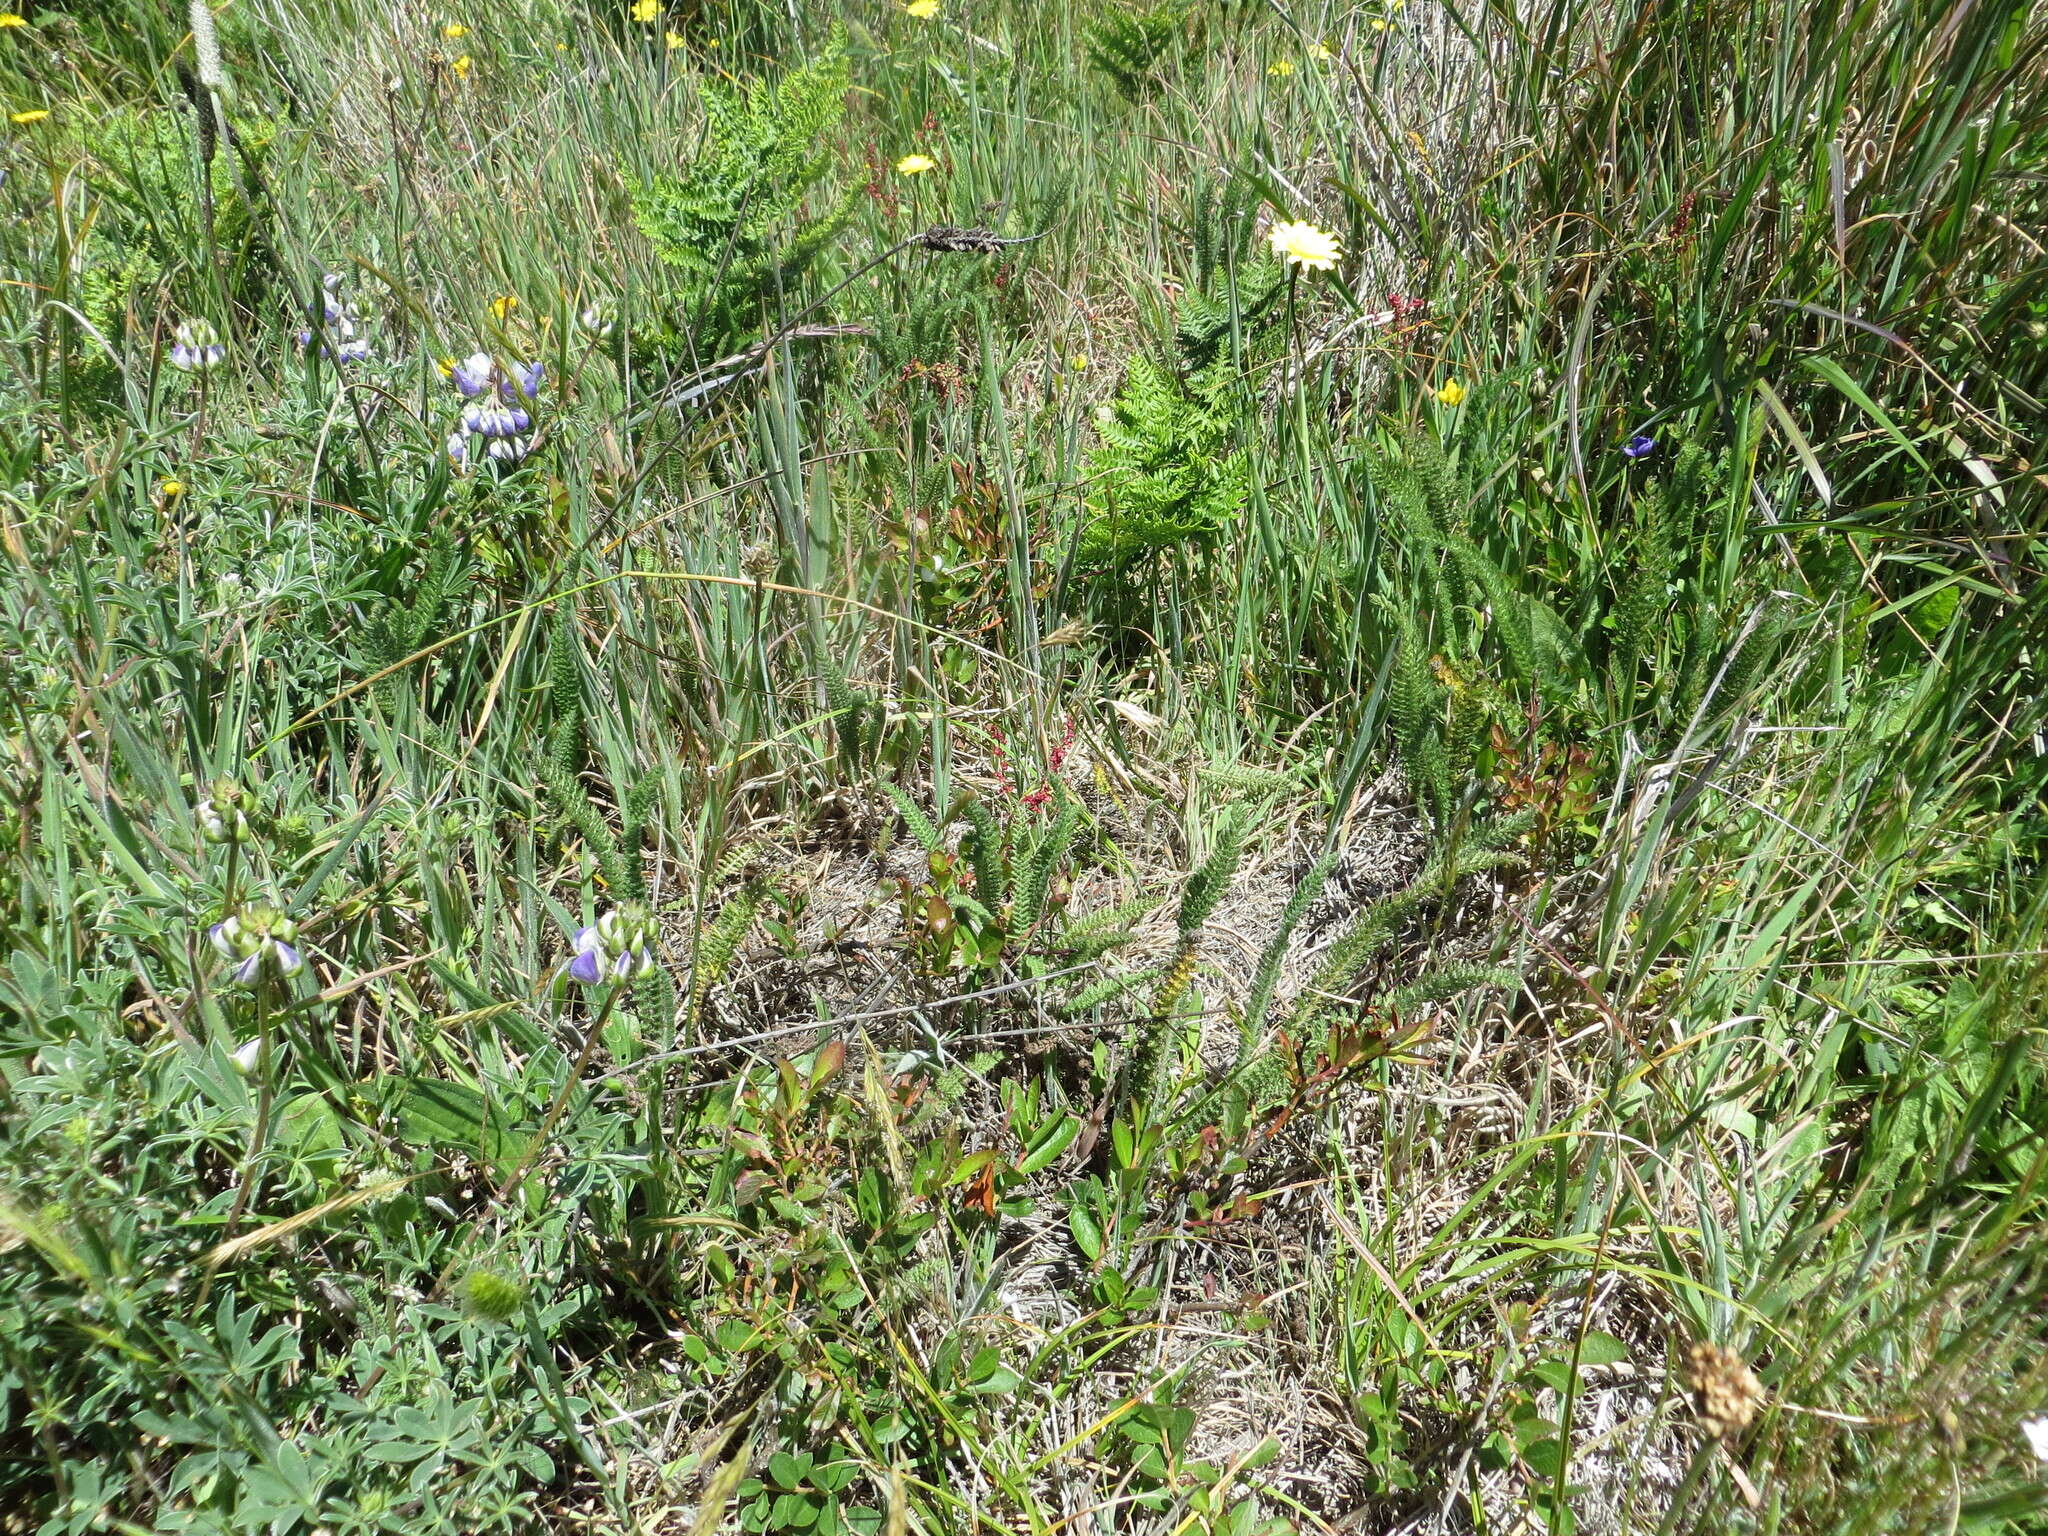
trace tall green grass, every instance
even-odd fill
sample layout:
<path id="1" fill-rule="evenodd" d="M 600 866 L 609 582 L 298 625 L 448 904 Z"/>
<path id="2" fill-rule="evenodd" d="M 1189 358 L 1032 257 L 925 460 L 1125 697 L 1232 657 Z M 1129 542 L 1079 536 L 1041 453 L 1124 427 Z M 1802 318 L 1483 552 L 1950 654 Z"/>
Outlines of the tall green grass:
<path id="1" fill-rule="evenodd" d="M 219 117 L 180 19 L 129 5 L 32 11 L 0 38 L 5 131 L 0 301 L 5 795 L 0 801 L 0 1506 L 34 1531 L 879 1530 L 2032 1530 L 2048 1498 L 2019 1423 L 2041 1409 L 2043 620 L 2033 442 L 2044 381 L 2042 21 L 2019 4 L 1023 7 L 508 6 L 442 15 L 264 1 L 222 12 Z M 451 363 L 477 350 L 546 364 L 533 454 L 511 471 L 450 469 Z M 656 974 L 591 990 L 564 975 L 577 930 L 637 901 L 662 925 Z M 209 931 L 258 899 L 296 919 L 306 970 L 274 986 L 235 985 Z M 1755 1417 L 1717 1437 L 1689 1397 L 1688 1346 L 1706 1342 L 1755 1371 Z M 743 128 L 707 86 L 786 81 L 843 45 L 851 90 L 798 103 L 764 111 Z M 376 354 L 340 365 L 292 340 L 332 272 Z M 1343 235 L 1336 273 L 1275 271 L 1261 230 L 1302 218 Z M 247 840 L 208 842 L 194 806 L 228 780 L 246 795 Z M 203 375 L 170 365 L 175 326 L 203 318 L 228 349 Z M 988 254 L 916 244 L 934 224 L 1021 240 Z"/>

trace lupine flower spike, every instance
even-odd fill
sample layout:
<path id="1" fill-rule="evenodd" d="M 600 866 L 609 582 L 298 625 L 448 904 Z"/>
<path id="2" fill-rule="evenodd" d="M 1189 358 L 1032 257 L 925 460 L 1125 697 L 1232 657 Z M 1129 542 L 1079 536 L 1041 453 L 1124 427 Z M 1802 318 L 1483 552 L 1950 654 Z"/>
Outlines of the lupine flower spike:
<path id="1" fill-rule="evenodd" d="M 209 370 L 225 359 L 226 351 L 213 327 L 202 318 L 180 322 L 174 329 L 174 345 L 169 355 L 172 366 L 184 371 Z"/>
<path id="2" fill-rule="evenodd" d="M 210 929 L 209 938 L 222 957 L 237 962 L 232 979 L 243 985 L 256 986 L 267 980 L 281 980 L 297 974 L 305 962 L 296 946 L 297 924 L 265 904 L 253 903 Z"/>
<path id="3" fill-rule="evenodd" d="M 361 322 L 352 305 L 343 301 L 338 294 L 342 274 L 328 273 L 322 279 L 322 294 L 311 305 L 312 311 L 319 316 L 323 336 L 322 355 L 333 361 L 364 361 L 372 355 L 370 341 L 359 332 Z M 310 327 L 300 330 L 297 338 L 301 349 L 309 349 L 314 343 L 314 330 Z"/>
<path id="4" fill-rule="evenodd" d="M 520 462 L 531 449 L 533 418 L 527 406 L 536 400 L 545 377 L 544 365 L 538 361 L 503 364 L 480 351 L 459 362 L 444 363 L 442 370 L 458 393 L 468 402 L 462 410 L 460 429 L 447 440 L 447 457 L 459 472 L 472 462 L 470 436 L 482 438 L 484 458 L 507 466 Z"/>
<path id="5" fill-rule="evenodd" d="M 644 905 L 630 902 L 603 915 L 596 924 L 580 928 L 574 938 L 575 955 L 566 970 L 573 979 L 593 986 L 608 981 L 634 981 L 656 969 L 654 949 L 660 935 L 655 921 Z"/>
<path id="6" fill-rule="evenodd" d="M 250 825 L 241 808 L 242 790 L 232 779 L 222 778 L 215 783 L 209 796 L 198 801 L 195 810 L 202 834 L 207 841 L 219 844 L 237 844 L 247 841 L 251 834 Z"/>

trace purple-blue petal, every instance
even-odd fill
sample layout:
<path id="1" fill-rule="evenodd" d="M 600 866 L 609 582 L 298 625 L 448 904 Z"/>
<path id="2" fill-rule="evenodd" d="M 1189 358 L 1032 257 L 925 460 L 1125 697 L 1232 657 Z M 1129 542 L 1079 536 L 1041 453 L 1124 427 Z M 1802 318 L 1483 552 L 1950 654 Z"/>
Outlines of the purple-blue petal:
<path id="1" fill-rule="evenodd" d="M 239 983 L 246 985 L 254 984 L 260 975 L 262 958 L 260 950 L 243 961 L 233 973 L 234 979 Z"/>
<path id="2" fill-rule="evenodd" d="M 280 975 L 285 976 L 295 975 L 303 967 L 303 959 L 299 950 L 293 945 L 280 940 L 276 942 L 276 953 Z"/>
<path id="3" fill-rule="evenodd" d="M 588 984 L 596 984 L 602 979 L 597 952 L 593 950 L 585 950 L 578 953 L 568 966 L 568 972 L 575 980 Z"/>

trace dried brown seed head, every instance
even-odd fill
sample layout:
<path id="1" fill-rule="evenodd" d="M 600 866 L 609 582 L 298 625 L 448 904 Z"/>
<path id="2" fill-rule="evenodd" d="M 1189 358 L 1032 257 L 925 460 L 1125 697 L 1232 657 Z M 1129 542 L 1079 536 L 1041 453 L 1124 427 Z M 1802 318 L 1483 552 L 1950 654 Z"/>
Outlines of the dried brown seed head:
<path id="1" fill-rule="evenodd" d="M 1725 1440 L 1741 1434 L 1752 1422 L 1765 1397 L 1763 1385 L 1737 1352 L 1700 1340 L 1687 1347 L 1686 1373 L 1699 1423 L 1709 1436 Z"/>

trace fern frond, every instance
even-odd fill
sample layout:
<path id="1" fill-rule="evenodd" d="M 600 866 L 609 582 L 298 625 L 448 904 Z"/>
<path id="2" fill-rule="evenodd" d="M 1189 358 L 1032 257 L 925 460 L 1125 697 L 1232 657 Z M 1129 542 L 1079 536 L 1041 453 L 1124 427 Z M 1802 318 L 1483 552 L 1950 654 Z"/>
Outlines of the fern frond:
<path id="1" fill-rule="evenodd" d="M 1339 861 L 1339 853 L 1333 849 L 1318 859 L 1294 891 L 1260 957 L 1243 1011 L 1238 1065 L 1245 1064 L 1263 1031 L 1265 1017 L 1292 935 Z"/>
<path id="2" fill-rule="evenodd" d="M 1176 916 L 1176 927 L 1184 942 L 1190 942 L 1220 901 L 1235 873 L 1243 851 L 1243 825 L 1234 815 L 1219 827 L 1217 841 L 1209 856 L 1188 880 Z"/>
<path id="3" fill-rule="evenodd" d="M 1397 1013 L 1407 1012 L 1419 1007 L 1483 988 L 1510 990 L 1520 986 L 1522 979 L 1518 973 L 1503 968 L 1467 963 L 1451 963 L 1431 968 L 1388 994 L 1387 1003 Z"/>
<path id="4" fill-rule="evenodd" d="M 1192 10 L 1187 0 L 1169 0 L 1165 3 L 1139 12 L 1111 12 L 1097 19 L 1087 30 L 1085 45 L 1090 64 L 1109 79 L 1118 92 L 1128 101 L 1139 102 L 1159 88 L 1158 68 L 1172 48 Z"/>
<path id="5" fill-rule="evenodd" d="M 986 805 L 979 798 L 967 800 L 961 812 L 970 824 L 970 831 L 963 843 L 975 876 L 976 895 L 991 912 L 1000 911 L 1010 898 L 1011 874 L 1005 852 L 1003 831 Z"/>
<path id="6" fill-rule="evenodd" d="M 1058 1004 L 1055 1010 L 1064 1017 L 1077 1017 L 1155 980 L 1161 973 L 1160 967 L 1147 967 L 1131 972 L 1102 978 L 1088 985 Z"/>
<path id="7" fill-rule="evenodd" d="M 704 1002 L 712 988 L 722 980 L 757 916 L 763 892 L 759 885 L 750 883 L 722 906 L 714 918 L 701 930 L 693 958 L 687 1016 L 692 1025 L 700 1018 Z"/>
<path id="8" fill-rule="evenodd" d="M 882 787 L 886 795 L 891 799 L 909 832 L 927 854 L 937 854 L 944 850 L 944 834 L 901 787 L 893 782 L 884 782 Z"/>
<path id="9" fill-rule="evenodd" d="M 1035 926 L 1042 915 L 1053 875 L 1080 826 L 1080 806 L 1069 798 L 1053 823 L 1031 847 L 1018 868 L 1015 880 L 1015 895 L 1007 926 L 1009 932 L 1022 935 Z"/>

